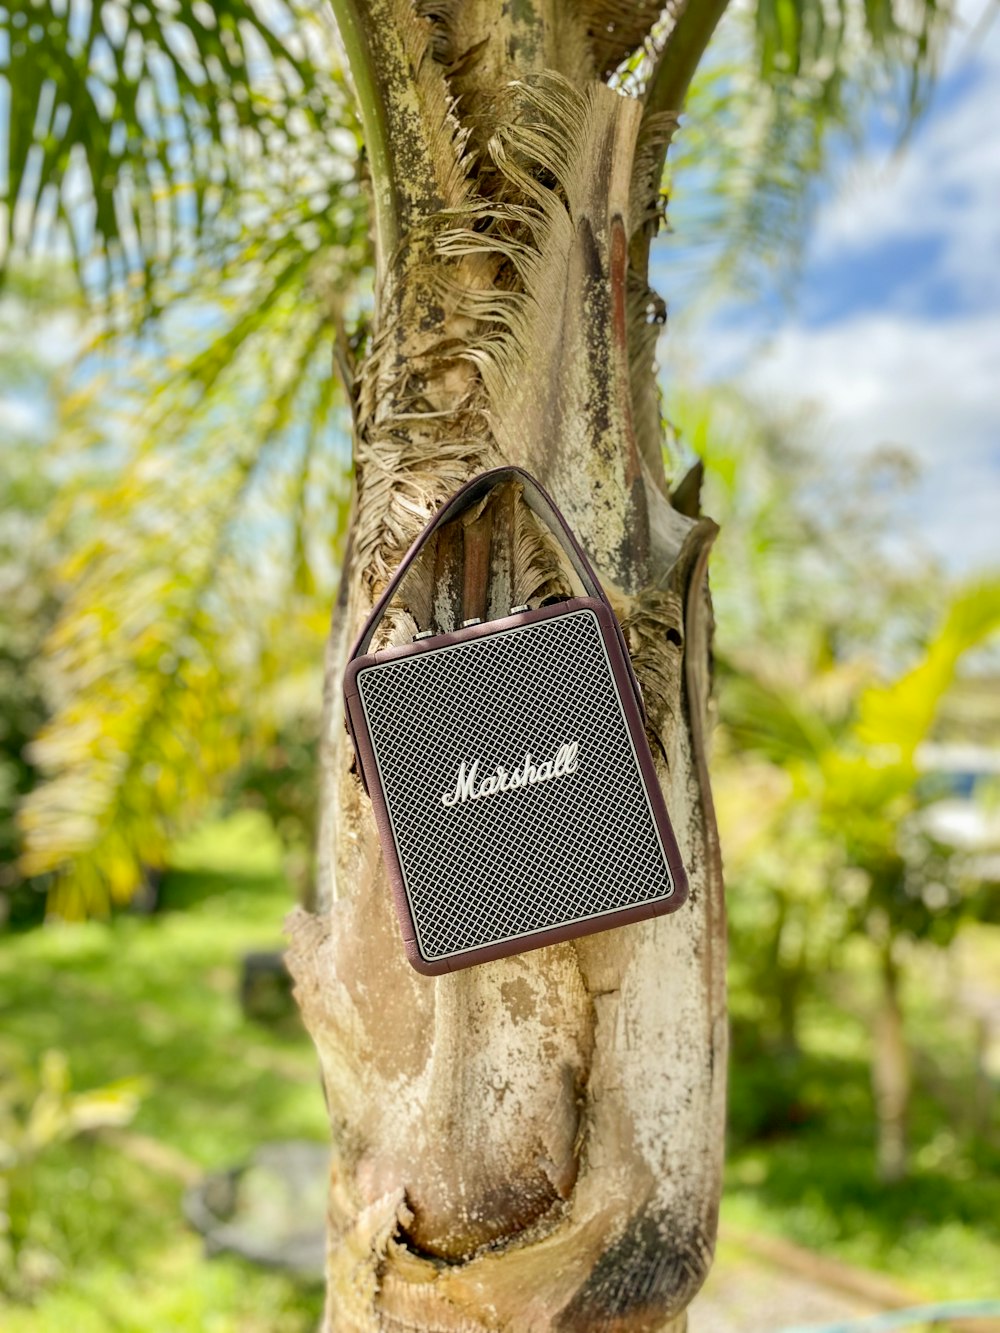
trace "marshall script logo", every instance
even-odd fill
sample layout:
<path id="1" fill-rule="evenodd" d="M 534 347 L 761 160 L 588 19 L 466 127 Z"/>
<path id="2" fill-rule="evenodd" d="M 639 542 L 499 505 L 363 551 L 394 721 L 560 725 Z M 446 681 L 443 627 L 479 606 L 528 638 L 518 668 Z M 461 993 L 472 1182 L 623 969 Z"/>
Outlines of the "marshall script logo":
<path id="1" fill-rule="evenodd" d="M 536 784 L 575 773 L 578 767 L 578 742 L 561 744 L 554 758 L 538 764 L 533 763 L 530 752 L 526 753 L 523 764 L 511 772 L 498 765 L 492 775 L 479 779 L 479 759 L 468 766 L 463 759 L 460 765 L 454 790 L 442 793 L 441 803 L 448 807 L 504 792 L 520 790 Z"/>

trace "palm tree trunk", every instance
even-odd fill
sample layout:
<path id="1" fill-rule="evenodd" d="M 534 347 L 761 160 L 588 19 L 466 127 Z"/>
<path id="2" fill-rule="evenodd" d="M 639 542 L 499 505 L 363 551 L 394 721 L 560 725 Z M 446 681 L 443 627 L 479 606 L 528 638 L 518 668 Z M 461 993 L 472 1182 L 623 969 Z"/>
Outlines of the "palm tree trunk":
<path id="1" fill-rule="evenodd" d="M 669 120 L 608 89 L 599 77 L 617 54 L 607 28 L 568 4 L 475 2 L 423 23 L 397 0 L 357 6 L 347 0 L 337 9 L 352 63 L 363 62 L 376 210 L 377 304 L 371 344 L 354 377 L 356 490 L 351 536 L 329 648 L 317 911 L 292 918 L 290 959 L 302 1011 L 320 1055 L 333 1135 L 326 1330 L 676 1330 L 711 1261 L 721 1180 L 726 1041 L 722 876 L 706 763 L 711 621 L 705 568 L 715 525 L 674 510 L 663 474 L 661 426 L 653 360 L 658 304 L 642 267 Z M 551 488 L 607 582 L 643 687 L 659 775 L 693 888 L 689 905 L 668 917 L 429 980 L 411 971 L 402 952 L 371 813 L 344 731 L 339 684 L 347 644 L 426 516 L 471 473 L 503 462 L 527 467 Z M 409 581 L 386 628 L 389 641 L 572 589 L 572 578 L 512 486 L 502 488 L 442 532 Z"/>
<path id="2" fill-rule="evenodd" d="M 905 1033 L 901 1000 L 899 969 L 892 953 L 892 940 L 883 947 L 880 967 L 882 990 L 875 1026 L 872 1076 L 877 1122 L 877 1166 L 880 1179 L 888 1183 L 898 1182 L 905 1176 L 907 1163 L 907 1123 L 911 1083 L 910 1059 Z"/>

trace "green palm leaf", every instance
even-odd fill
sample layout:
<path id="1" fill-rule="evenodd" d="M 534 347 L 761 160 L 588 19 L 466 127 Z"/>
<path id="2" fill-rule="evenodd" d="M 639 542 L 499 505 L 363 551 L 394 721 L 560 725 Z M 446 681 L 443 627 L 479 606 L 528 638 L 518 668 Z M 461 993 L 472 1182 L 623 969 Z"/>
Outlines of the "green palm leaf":
<path id="1" fill-rule="evenodd" d="M 887 0 L 757 0 L 754 8 L 731 8 L 691 86 L 682 125 L 673 147 L 666 186 L 683 207 L 684 235 L 705 257 L 706 276 L 753 286 L 777 270 L 785 285 L 793 278 L 819 178 L 829 172 L 835 144 L 856 142 L 873 113 L 894 124 L 901 141 L 916 123 L 936 75 L 953 16 L 952 7 L 937 0 L 919 0 L 910 6 Z"/>
<path id="2" fill-rule="evenodd" d="M 874 685 L 862 694 L 859 703 L 858 740 L 877 753 L 894 757 L 896 763 L 907 766 L 912 763 L 917 748 L 928 736 L 965 655 L 995 635 L 1000 627 L 1000 578 L 988 577 L 974 581 L 959 591 L 946 609 L 939 629 L 929 644 L 921 661 L 908 672 L 886 685 Z"/>
<path id="3" fill-rule="evenodd" d="M 162 864 L 170 839 L 222 795 L 242 764 L 269 744 L 295 704 L 306 715 L 320 692 L 320 656 L 347 514 L 348 460 L 330 359 L 334 325 L 323 259 L 285 245 L 263 267 L 261 281 L 236 294 L 212 289 L 214 324 L 189 337 L 197 345 L 179 354 L 175 331 L 163 335 L 170 352 L 133 365 L 126 384 L 114 357 L 68 403 L 61 433 L 66 462 L 78 478 L 52 516 L 53 526 L 82 534 L 59 571 L 65 591 L 63 610 L 45 648 L 57 708 L 31 750 L 45 778 L 21 807 L 25 873 L 55 875 L 51 908 L 67 918 L 95 914 L 130 898 L 147 867 Z M 110 438 L 116 440 L 120 466 L 112 479 L 104 463 Z"/>
<path id="4" fill-rule="evenodd" d="M 288 169 L 314 173 L 314 187 L 344 173 L 331 170 L 331 131 L 350 119 L 336 61 L 311 57 L 323 34 L 315 10 L 294 0 L 278 0 L 260 7 L 237 0 L 148 0 L 135 4 L 81 0 L 16 0 L 0 12 L 0 74 L 10 99 L 0 129 L 0 147 L 6 166 L 0 218 L 0 259 L 5 265 L 19 253 L 42 250 L 64 237 L 82 274 L 94 288 L 147 283 L 185 248 L 226 236 L 226 204 L 249 183 L 287 183 Z"/>

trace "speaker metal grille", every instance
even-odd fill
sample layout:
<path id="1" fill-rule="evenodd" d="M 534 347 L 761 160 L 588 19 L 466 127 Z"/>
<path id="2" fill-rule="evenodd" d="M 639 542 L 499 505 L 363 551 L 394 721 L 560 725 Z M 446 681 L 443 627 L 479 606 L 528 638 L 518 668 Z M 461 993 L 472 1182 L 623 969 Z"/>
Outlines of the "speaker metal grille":
<path id="1" fill-rule="evenodd" d="M 361 669 L 357 684 L 386 801 L 420 951 L 427 962 L 669 898 L 673 884 L 595 613 L 583 609 Z M 445 805 L 441 796 L 455 793 L 460 766 L 478 762 L 478 783 L 502 766 L 508 774 L 523 767 L 527 753 L 533 766 L 554 759 L 561 745 L 577 744 L 577 770 L 524 787 Z"/>

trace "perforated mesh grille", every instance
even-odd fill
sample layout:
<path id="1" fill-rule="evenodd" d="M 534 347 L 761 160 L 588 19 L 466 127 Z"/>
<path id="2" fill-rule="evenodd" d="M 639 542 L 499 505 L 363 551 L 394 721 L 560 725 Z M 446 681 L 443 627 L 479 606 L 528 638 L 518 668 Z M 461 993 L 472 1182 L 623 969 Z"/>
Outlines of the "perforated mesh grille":
<path id="1" fill-rule="evenodd" d="M 622 711 L 596 616 L 586 609 L 363 669 L 357 680 L 385 793 L 421 953 L 429 961 L 669 897 L 673 887 Z M 461 762 L 468 768 L 478 759 L 477 785 L 503 767 L 509 774 L 524 767 L 526 753 L 536 767 L 573 741 L 578 745 L 577 770 L 535 784 L 445 806 L 441 795 L 455 792 Z"/>

